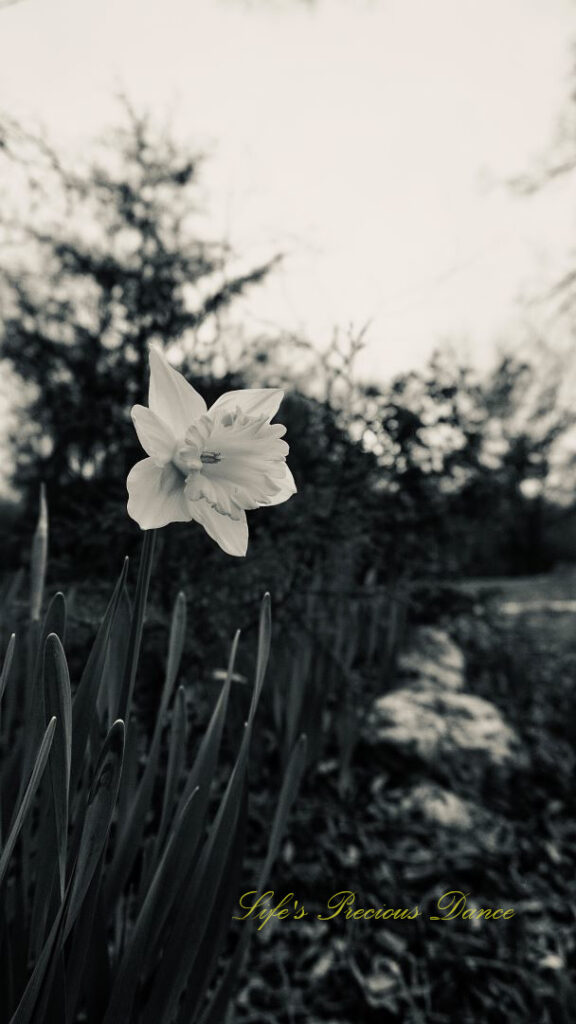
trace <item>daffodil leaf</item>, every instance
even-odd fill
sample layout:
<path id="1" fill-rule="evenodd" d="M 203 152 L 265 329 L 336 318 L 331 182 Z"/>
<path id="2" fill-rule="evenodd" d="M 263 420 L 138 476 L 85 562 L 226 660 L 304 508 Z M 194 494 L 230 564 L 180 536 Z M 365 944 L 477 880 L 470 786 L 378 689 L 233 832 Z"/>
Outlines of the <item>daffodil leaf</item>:
<path id="1" fill-rule="evenodd" d="M 179 659 L 182 653 L 183 639 L 182 632 L 185 624 L 184 603 L 180 594 L 176 602 L 172 622 L 169 653 L 165 679 L 152 741 L 141 780 L 135 795 L 128 806 L 124 798 L 124 784 L 121 793 L 121 802 L 126 811 L 120 831 L 115 853 L 107 880 L 106 891 L 107 902 L 114 901 L 124 885 L 140 846 L 158 768 L 162 734 L 167 710 L 172 694 L 179 666 Z M 131 780 L 131 776 L 127 776 L 127 783 Z"/>
<path id="2" fill-rule="evenodd" d="M 185 638 L 187 615 L 186 596 L 181 590 L 177 596 L 172 616 L 168 650 L 168 656 L 166 672 L 166 688 L 171 694 L 177 675 L 181 660 Z"/>
<path id="3" fill-rule="evenodd" d="M 123 842 L 122 823 L 128 821 L 133 809 L 138 787 L 138 775 L 140 760 L 140 739 L 136 730 L 129 730 L 126 737 L 123 769 L 118 800 L 119 806 L 118 820 L 119 824 L 119 833 L 116 843 L 116 848 Z"/>
<path id="4" fill-rule="evenodd" d="M 176 1012 L 181 994 L 194 963 L 221 892 L 230 845 L 234 842 L 241 807 L 251 729 L 247 722 L 238 756 L 214 821 L 198 862 L 175 909 L 156 978 L 147 1000 L 142 1024 L 169 1024 Z"/>
<path id="5" fill-rule="evenodd" d="M 144 534 L 144 540 L 139 564 L 135 599 L 124 675 L 120 692 L 118 707 L 118 714 L 121 719 L 128 722 L 131 709 L 132 696 L 140 653 L 144 618 L 155 548 L 156 530 L 146 530 Z"/>
<path id="6" fill-rule="evenodd" d="M 13 633 L 10 637 L 3 663 L 2 670 L 0 674 L 0 736 L 3 714 L 3 707 L 2 702 L 13 662 L 16 636 Z M 2 842 L 2 834 L 3 830 L 2 825 L 3 816 L 2 812 L 3 804 L 3 796 L 2 787 L 0 784 L 0 845 Z M 9 725 L 6 728 L 6 735 L 9 735 Z"/>
<path id="7" fill-rule="evenodd" d="M 145 976 L 147 968 L 158 956 L 158 944 L 167 919 L 178 898 L 193 861 L 196 847 L 201 837 L 201 809 L 198 802 L 198 791 L 194 790 L 187 801 L 178 820 L 171 829 L 159 863 L 147 889 L 146 894 L 117 972 L 109 1004 L 103 1024 L 123 1024 L 130 1019 L 133 1002 L 141 974 Z"/>
<path id="8" fill-rule="evenodd" d="M 88 796 L 79 848 L 63 902 L 52 926 L 50 933 L 10 1024 L 31 1024 L 32 1020 L 43 1021 L 54 978 L 63 946 L 79 914 L 99 864 L 101 865 L 117 795 L 121 770 L 124 739 L 124 724 L 119 721 L 114 723 L 103 745 Z"/>
<path id="9" fill-rule="evenodd" d="M 68 810 L 71 750 L 71 707 L 70 684 L 65 656 L 59 637 L 53 633 L 48 635 L 44 644 L 42 672 L 44 699 L 47 717 L 55 717 L 57 721 L 49 762 L 49 771 L 42 781 L 39 818 L 34 840 L 35 850 L 35 887 L 30 932 L 30 959 L 35 963 L 41 951 L 48 921 L 54 917 L 64 897 L 68 827 Z M 56 893 L 54 883 L 58 875 L 60 884 Z"/>
<path id="10" fill-rule="evenodd" d="M 288 816 L 299 788 L 306 758 L 306 736 L 301 736 L 293 750 L 285 773 L 270 836 L 266 859 L 259 878 L 258 891 L 263 892 L 266 888 L 270 871 L 277 856 Z M 226 1012 L 235 990 L 237 981 L 248 947 L 253 928 L 253 919 L 249 918 L 245 924 L 233 954 L 229 961 L 212 997 L 199 1020 L 199 1024 L 220 1024 L 225 1018 Z"/>
<path id="11" fill-rule="evenodd" d="M 69 796 L 71 762 L 72 720 L 70 681 L 65 654 L 59 638 L 55 633 L 51 633 L 46 640 L 44 654 L 44 677 L 45 699 L 47 715 L 56 717 L 58 722 L 50 757 L 50 771 L 58 850 L 58 860 L 61 898 L 64 893 L 68 828 Z"/>
<path id="12" fill-rule="evenodd" d="M 26 724 L 21 775 L 22 786 L 30 771 L 35 754 L 46 724 L 45 703 L 42 669 L 44 649 L 47 636 L 52 632 L 64 635 L 66 618 L 66 603 L 63 595 L 59 593 L 52 598 L 41 624 L 36 618 L 29 623 L 28 634 L 27 666 L 24 699 L 24 717 Z"/>
<path id="13" fill-rule="evenodd" d="M 63 644 L 65 642 L 67 619 L 67 609 L 66 598 L 62 592 L 57 592 L 52 598 L 48 606 L 43 623 L 43 638 L 47 637 L 51 633 L 57 634 Z"/>
<path id="14" fill-rule="evenodd" d="M 64 910 L 64 904 L 62 904 L 28 982 L 15 1012 L 11 1018 L 9 1024 L 30 1024 L 34 1021 L 41 1021 L 43 1017 L 43 1008 L 47 1000 L 46 991 L 50 986 L 61 948 L 62 925 Z"/>
<path id="15" fill-rule="evenodd" d="M 248 790 L 245 782 L 242 792 L 240 809 L 234 834 L 227 851 L 225 862 L 213 907 L 207 922 L 207 926 L 202 942 L 198 948 L 193 968 L 189 974 L 186 983 L 186 992 L 176 1024 L 187 1024 L 191 1021 L 195 1021 L 216 967 L 230 924 L 232 908 L 237 900 L 243 865 L 248 807 Z"/>
<path id="16" fill-rule="evenodd" d="M 111 627 L 117 612 L 125 582 L 128 566 L 127 558 L 101 623 L 73 700 L 72 709 L 72 752 L 71 775 L 71 792 L 75 791 L 83 765 L 87 744 L 105 664 Z"/>
<path id="17" fill-rule="evenodd" d="M 12 666 L 16 640 L 16 636 L 13 632 L 10 637 L 3 663 L 2 670 L 0 677 L 0 705 L 2 700 Z"/>
<path id="18" fill-rule="evenodd" d="M 271 610 L 270 593 L 265 593 L 262 601 L 259 622 L 258 646 L 255 681 L 250 711 L 250 720 L 254 717 L 258 704 L 264 680 L 269 658 L 271 642 Z"/>
<path id="19" fill-rule="evenodd" d="M 171 819 L 178 787 L 184 769 L 186 754 L 187 733 L 186 710 L 186 696 L 184 687 L 180 687 L 177 692 L 173 712 L 168 753 L 168 761 L 162 807 L 161 819 L 158 829 L 155 846 L 157 851 L 161 848 L 169 823 Z"/>
<path id="20" fill-rule="evenodd" d="M 179 831 L 182 817 L 193 793 L 197 792 L 195 811 L 197 823 L 197 832 L 194 843 L 185 852 L 185 869 L 187 877 L 194 867 L 197 847 L 203 833 L 210 795 L 211 787 L 214 776 L 228 704 L 239 639 L 239 631 L 234 638 L 229 658 L 225 682 L 211 717 L 210 722 L 201 742 L 200 747 L 182 794 L 179 800 L 173 823 L 172 830 Z"/>
<path id="21" fill-rule="evenodd" d="M 35 864 L 35 882 L 34 897 L 30 922 L 30 936 L 28 950 L 28 961 L 35 964 L 40 957 L 45 941 L 47 928 L 51 927 L 61 904 L 61 896 L 56 884 L 58 869 L 58 844 L 56 831 L 55 816 L 51 787 L 48 771 L 42 779 L 39 803 L 39 819 L 34 838 L 34 844 L 36 849 Z"/>
<path id="22" fill-rule="evenodd" d="M 39 620 L 42 606 L 47 562 L 48 546 L 48 510 L 44 483 L 41 483 L 38 520 L 32 543 L 30 579 L 30 618 L 32 622 Z"/>
<path id="23" fill-rule="evenodd" d="M 126 585 L 123 585 L 118 604 L 110 629 L 107 647 L 105 664 L 103 670 L 103 684 L 99 688 L 97 703 L 99 721 L 106 721 L 108 729 L 119 716 L 120 698 L 122 683 L 127 663 L 129 638 L 132 618 L 132 609 Z"/>
<path id="24" fill-rule="evenodd" d="M 307 748 L 307 737 L 303 734 L 299 738 L 293 748 L 283 780 L 281 790 L 271 831 L 265 863 L 262 868 L 259 880 L 259 889 L 262 890 L 266 887 L 269 875 L 279 850 L 288 816 L 299 789 L 306 762 Z"/>
<path id="25" fill-rule="evenodd" d="M 61 948 L 62 926 L 65 906 L 64 902 L 60 908 L 51 928 L 49 935 L 44 945 L 15 1012 L 10 1019 L 9 1024 L 30 1024 L 34 1021 L 41 1021 L 43 1016 L 43 1005 L 47 1001 L 46 990 L 50 988 L 50 983 L 54 973 Z"/>
<path id="26" fill-rule="evenodd" d="M 123 721 L 117 720 L 109 731 L 103 745 L 88 796 L 79 848 L 70 882 L 70 893 L 68 898 L 64 929 L 64 940 L 67 937 L 79 911 L 99 860 L 106 843 L 118 792 L 122 767 L 125 729 Z"/>
<path id="27" fill-rule="evenodd" d="M 67 1023 L 77 1020 L 76 1009 L 87 980 L 86 969 L 88 959 L 93 962 L 95 958 L 95 944 L 106 946 L 106 932 L 104 926 L 104 938 L 100 934 L 102 926 L 95 929 L 102 879 L 102 873 L 105 855 L 103 850 L 82 904 L 77 920 L 71 934 L 71 938 L 66 966 L 66 995 Z M 101 1001 L 103 997 L 103 989 L 95 992 L 85 991 L 85 998 L 92 1011 L 96 1010 L 97 1000 Z M 97 936 L 93 935 L 96 930 Z"/>
<path id="28" fill-rule="evenodd" d="M 238 630 L 233 641 L 227 669 L 226 678 L 212 714 L 210 722 L 203 737 L 194 763 L 179 801 L 178 814 L 194 789 L 199 787 L 201 792 L 200 801 L 205 810 L 207 809 L 210 790 L 216 768 L 223 729 L 227 711 L 232 678 L 234 669 L 240 635 Z"/>
<path id="29" fill-rule="evenodd" d="M 116 721 L 107 736 L 102 748 L 88 797 L 78 851 L 63 903 L 53 924 L 50 934 L 10 1024 L 29 1024 L 33 1019 L 42 1020 L 61 950 L 80 911 L 105 847 L 118 791 L 124 744 L 124 723 Z"/>
<path id="30" fill-rule="evenodd" d="M 43 774 L 53 740 L 57 720 L 53 717 L 47 726 L 27 785 L 7 837 L 0 859 L 0 884 L 1 886 L 13 850 L 24 821 L 30 809 L 39 784 Z"/>
<path id="31" fill-rule="evenodd" d="M 27 664 L 25 680 L 24 709 L 24 720 L 27 726 L 23 731 L 23 748 L 21 774 L 21 783 L 19 797 L 22 795 L 25 779 L 29 776 L 38 746 L 44 731 L 46 722 L 44 696 L 41 675 L 39 668 L 39 652 L 43 647 L 43 633 L 40 623 L 35 620 L 29 623 L 27 638 Z"/>

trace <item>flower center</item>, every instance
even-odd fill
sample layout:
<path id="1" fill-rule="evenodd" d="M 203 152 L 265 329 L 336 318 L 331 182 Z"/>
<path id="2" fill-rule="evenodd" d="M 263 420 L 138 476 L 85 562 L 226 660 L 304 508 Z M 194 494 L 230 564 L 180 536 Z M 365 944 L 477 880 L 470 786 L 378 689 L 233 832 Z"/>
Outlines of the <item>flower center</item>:
<path id="1" fill-rule="evenodd" d="M 272 423 L 264 416 L 250 416 L 237 409 L 218 413 L 206 413 L 191 424 L 184 437 L 176 443 L 172 461 L 174 465 L 186 479 L 184 491 L 188 500 L 194 502 L 204 500 L 219 513 L 237 519 L 244 514 L 243 510 L 269 504 L 281 490 L 280 482 L 284 477 L 288 445 L 282 438 L 286 428 L 278 423 Z"/>
<path id="2" fill-rule="evenodd" d="M 237 518 L 243 510 L 269 503 L 280 490 L 279 482 L 285 475 L 285 459 L 289 446 L 281 439 L 286 429 L 279 424 L 271 424 L 266 416 L 253 416 L 242 413 L 239 408 L 221 413 L 207 413 L 191 424 L 184 438 L 176 444 L 172 462 L 186 479 L 185 494 L 189 501 L 204 499 L 221 514 Z"/>

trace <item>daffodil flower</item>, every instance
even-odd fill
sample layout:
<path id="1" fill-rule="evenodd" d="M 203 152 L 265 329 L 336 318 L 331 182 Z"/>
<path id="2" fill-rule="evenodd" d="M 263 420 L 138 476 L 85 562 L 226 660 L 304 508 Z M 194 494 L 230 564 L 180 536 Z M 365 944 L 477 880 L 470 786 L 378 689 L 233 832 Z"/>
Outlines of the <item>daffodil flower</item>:
<path id="1" fill-rule="evenodd" d="M 229 555 L 242 556 L 246 554 L 248 538 L 246 511 L 265 505 L 275 505 L 287 500 L 297 489 L 286 461 L 289 446 L 282 438 L 287 428 L 270 421 L 277 411 L 284 394 L 280 389 L 248 389 L 226 393 L 208 409 L 204 400 L 184 377 L 170 365 L 158 348 L 150 350 L 149 408 L 135 404 L 131 413 L 139 440 L 149 457 L 137 463 L 128 475 L 128 514 L 145 530 L 162 527 L 172 522 L 197 521 Z"/>

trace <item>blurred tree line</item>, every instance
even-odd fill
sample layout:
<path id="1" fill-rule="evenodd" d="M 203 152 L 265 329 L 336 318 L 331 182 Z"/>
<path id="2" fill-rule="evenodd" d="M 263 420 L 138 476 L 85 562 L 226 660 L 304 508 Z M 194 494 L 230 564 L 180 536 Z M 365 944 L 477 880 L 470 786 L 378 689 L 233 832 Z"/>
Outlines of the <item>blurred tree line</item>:
<path id="1" fill-rule="evenodd" d="M 6 121 L 0 124 L 2 158 L 19 182 L 13 215 L 2 217 L 5 256 L 0 271 L 2 322 L 0 356 L 23 383 L 23 405 L 10 439 L 14 458 L 13 483 L 22 496 L 23 515 L 11 533 L 29 537 L 40 479 L 46 482 L 51 512 L 52 570 L 55 580 L 110 578 L 125 555 L 137 552 L 140 529 L 126 516 L 125 476 L 142 454 L 128 414 L 133 403 L 146 401 L 149 343 L 158 342 L 210 403 L 222 392 L 247 385 L 288 387 L 280 418 L 286 424 L 298 494 L 283 506 L 250 514 L 251 543 L 247 560 L 228 560 L 199 529 L 178 523 L 161 532 L 160 600 L 169 601 L 178 587 L 194 583 L 195 607 L 207 636 L 213 628 L 215 605 L 228 609 L 236 625 L 253 612 L 264 588 L 274 588 L 277 609 L 315 581 L 330 579 L 331 586 L 356 587 L 367 578 L 396 586 L 397 581 L 537 571 L 549 567 L 551 556 L 546 544 L 547 491 L 560 441 L 573 425 L 574 414 L 561 403 L 562 372 L 540 360 L 504 356 L 489 375 L 477 374 L 447 351 L 436 354 L 425 369 L 404 374 L 385 385 L 361 385 L 354 382 L 353 364 L 362 336 L 342 345 L 337 338 L 324 356 L 296 339 L 230 339 L 225 314 L 236 298 L 266 279 L 277 259 L 232 273 L 233 255 L 226 245 L 203 240 L 198 229 L 199 158 L 125 103 L 123 125 L 80 167 L 69 168 L 47 142 Z M 3 533 L 4 563 L 15 566 L 21 554 Z"/>

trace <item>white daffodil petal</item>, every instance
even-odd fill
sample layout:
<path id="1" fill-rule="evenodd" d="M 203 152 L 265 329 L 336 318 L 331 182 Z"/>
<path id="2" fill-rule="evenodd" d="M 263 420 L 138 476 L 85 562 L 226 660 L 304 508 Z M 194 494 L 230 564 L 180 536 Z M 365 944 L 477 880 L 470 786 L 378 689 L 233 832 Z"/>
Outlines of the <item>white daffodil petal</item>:
<path id="1" fill-rule="evenodd" d="M 241 509 L 235 501 L 231 489 L 216 479 L 212 479 L 199 472 L 194 472 L 186 478 L 185 493 L 186 499 L 193 502 L 204 499 L 218 512 L 235 519 L 241 518 Z"/>
<path id="2" fill-rule="evenodd" d="M 242 511 L 238 519 L 233 519 L 216 511 L 204 498 L 194 501 L 190 501 L 188 505 L 193 519 L 200 523 L 209 535 L 222 549 L 226 554 L 241 557 L 246 556 L 248 541 L 248 528 L 246 514 Z"/>
<path id="3" fill-rule="evenodd" d="M 163 527 L 169 523 L 190 521 L 192 516 L 184 495 L 184 478 L 171 463 L 160 468 L 151 457 L 137 463 L 130 472 L 127 479 L 129 497 L 127 509 L 129 514 L 143 530 Z"/>
<path id="4" fill-rule="evenodd" d="M 228 392 L 215 401 L 210 410 L 210 414 L 216 411 L 221 412 L 237 408 L 245 415 L 256 416 L 266 416 L 269 421 L 276 413 L 284 396 L 284 391 L 280 389 L 247 389 Z"/>
<path id="5" fill-rule="evenodd" d="M 158 466 L 163 466 L 172 459 L 176 440 L 170 428 L 150 409 L 140 405 L 135 405 L 131 411 L 132 420 L 140 443 L 148 455 L 152 457 Z"/>
<path id="6" fill-rule="evenodd" d="M 150 348 L 150 370 L 149 407 L 172 431 L 176 438 L 183 437 L 192 422 L 204 414 L 207 409 L 205 401 L 182 375 L 170 365 L 163 354 L 157 348 Z"/>
<path id="7" fill-rule="evenodd" d="M 297 492 L 297 488 L 292 474 L 288 466 L 285 464 L 285 474 L 283 479 L 275 479 L 274 481 L 279 487 L 279 491 L 270 498 L 267 504 L 272 505 L 277 505 L 289 499 L 293 494 Z"/>

